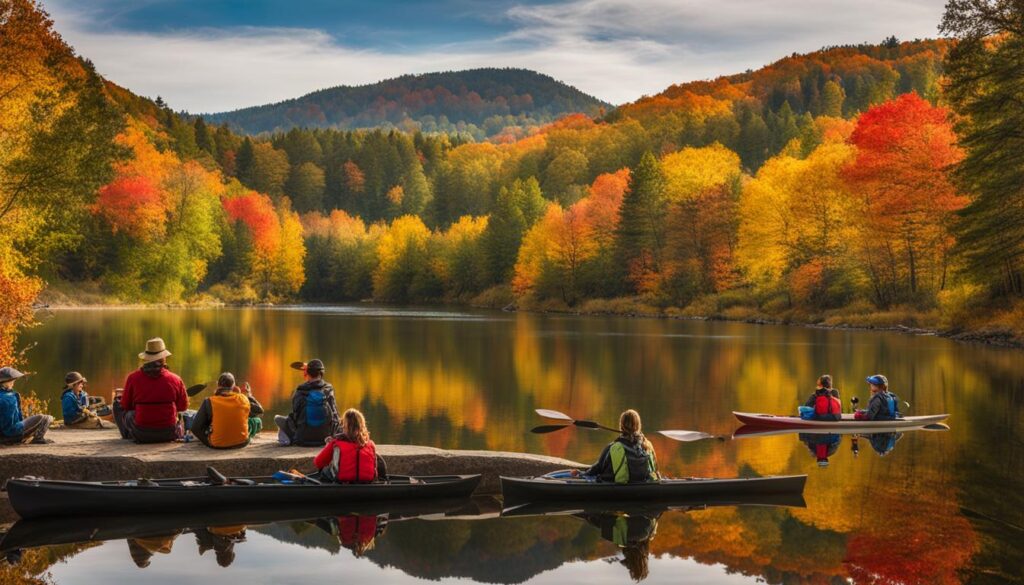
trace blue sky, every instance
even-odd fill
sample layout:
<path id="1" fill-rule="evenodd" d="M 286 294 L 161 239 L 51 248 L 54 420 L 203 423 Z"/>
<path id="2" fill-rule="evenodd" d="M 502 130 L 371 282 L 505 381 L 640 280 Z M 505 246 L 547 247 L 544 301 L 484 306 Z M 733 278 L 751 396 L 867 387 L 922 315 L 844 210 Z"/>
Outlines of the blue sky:
<path id="1" fill-rule="evenodd" d="M 197 0 L 43 0 L 64 37 L 110 79 L 150 98 L 160 94 L 172 107 L 197 112 L 218 111 L 282 100 L 325 87 L 370 83 L 403 74 L 491 66 L 525 67 L 541 71 L 614 104 L 658 92 L 671 84 L 757 68 L 793 52 L 808 52 L 826 45 L 879 41 L 890 33 L 904 39 L 936 36 L 943 0 L 655 0 L 467 1 Z"/>

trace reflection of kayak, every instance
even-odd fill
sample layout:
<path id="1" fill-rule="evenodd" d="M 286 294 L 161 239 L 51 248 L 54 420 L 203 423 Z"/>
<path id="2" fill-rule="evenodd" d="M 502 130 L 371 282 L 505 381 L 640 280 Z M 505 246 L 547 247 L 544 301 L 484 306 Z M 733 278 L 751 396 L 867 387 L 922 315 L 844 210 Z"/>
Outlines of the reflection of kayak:
<path id="1" fill-rule="evenodd" d="M 387 516 L 389 520 L 408 519 L 423 517 L 438 518 L 450 514 L 468 515 L 477 511 L 472 500 L 465 498 L 448 499 L 408 500 L 396 502 L 370 502 L 335 505 L 265 507 L 250 509 L 194 511 L 168 514 L 146 514 L 91 516 L 76 516 L 73 523 L 66 518 L 43 518 L 17 521 L 0 541 L 0 551 L 5 552 L 15 549 L 62 544 L 146 538 L 204 528 L 224 526 L 254 525 L 350 515 Z"/>
<path id="2" fill-rule="evenodd" d="M 911 427 L 899 426 L 867 426 L 842 424 L 838 429 L 835 425 L 828 428 L 780 428 L 760 425 L 746 424 L 738 428 L 733 434 L 733 438 L 746 438 L 793 434 L 830 435 L 871 434 L 893 432 L 903 432 L 923 430 L 928 431 L 946 431 L 950 428 L 942 423 L 929 423 L 925 429 L 923 424 Z"/>
<path id="3" fill-rule="evenodd" d="M 62 515 L 77 515 L 82 510 L 116 510 L 120 513 L 144 513 L 160 509 L 215 509 L 318 504 L 324 506 L 344 505 L 353 502 L 387 501 L 409 499 L 466 497 L 472 494 L 481 479 L 480 475 L 411 477 L 393 476 L 386 481 L 366 484 L 282 484 L 269 477 L 244 478 L 252 485 L 211 485 L 209 478 L 173 479 L 156 480 L 149 485 L 141 485 L 136 481 L 100 482 L 59 481 L 23 478 L 8 480 L 6 487 L 12 507 L 23 519 Z"/>
<path id="4" fill-rule="evenodd" d="M 729 495 L 680 498 L 656 501 L 557 501 L 531 502 L 506 507 L 501 511 L 501 516 L 530 516 L 543 515 L 548 516 L 563 515 L 619 513 L 631 515 L 651 515 L 656 516 L 666 511 L 677 510 L 702 509 L 711 507 L 742 506 L 807 507 L 801 492 L 735 495 Z"/>
<path id="5" fill-rule="evenodd" d="M 643 501 L 647 502 L 695 497 L 716 497 L 797 493 L 802 493 L 807 475 L 790 476 L 779 476 L 719 479 L 709 478 L 665 479 L 656 482 L 621 484 L 609 482 L 596 482 L 583 479 L 517 478 L 501 477 L 502 493 L 506 508 L 512 503 L 551 501 L 555 500 L 581 502 L 586 501 Z"/>
<path id="6" fill-rule="evenodd" d="M 841 421 L 828 421 L 806 420 L 796 416 L 781 416 L 777 415 L 737 412 L 733 411 L 734 416 L 742 423 L 764 428 L 768 427 L 775 428 L 844 428 L 848 426 L 869 429 L 879 427 L 897 429 L 921 426 L 940 422 L 948 418 L 948 414 L 921 416 L 910 416 L 896 420 L 876 421 L 856 420 L 853 414 L 844 414 Z"/>

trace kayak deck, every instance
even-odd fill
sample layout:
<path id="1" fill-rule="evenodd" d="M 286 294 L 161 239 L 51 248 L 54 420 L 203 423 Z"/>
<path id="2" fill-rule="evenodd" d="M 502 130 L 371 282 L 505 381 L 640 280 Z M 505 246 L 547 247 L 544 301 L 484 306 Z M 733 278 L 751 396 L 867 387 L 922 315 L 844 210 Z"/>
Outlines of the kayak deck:
<path id="1" fill-rule="evenodd" d="M 455 498 L 470 496 L 481 480 L 481 475 L 452 475 L 450 476 L 394 477 L 382 482 L 359 484 L 283 484 L 270 477 L 240 478 L 253 482 L 249 485 L 237 484 L 215 485 L 207 478 L 181 478 L 138 481 L 100 482 L 61 481 L 30 478 L 19 478 L 8 480 L 6 487 L 12 507 L 24 519 L 77 513 L 83 509 L 107 510 L 117 514 L 164 512 L 170 513 L 192 509 L 210 509 L 297 505 L 332 505 L 362 502 L 433 498 Z"/>
<path id="2" fill-rule="evenodd" d="M 795 416 L 786 416 L 767 414 L 738 412 L 734 411 L 733 415 L 742 423 L 763 428 L 807 428 L 854 427 L 868 429 L 879 427 L 895 429 L 923 426 L 940 422 L 948 418 L 948 414 L 920 416 L 910 416 L 899 419 L 891 420 L 868 421 L 855 419 L 853 414 L 843 414 L 841 421 L 830 421 L 808 420 Z"/>
<path id="3" fill-rule="evenodd" d="M 806 475 L 742 478 L 728 478 L 724 479 L 706 478 L 665 479 L 655 482 L 621 484 L 578 479 L 521 478 L 501 477 L 502 494 L 506 507 L 514 503 L 552 501 L 626 501 L 630 500 L 663 501 L 688 497 L 713 497 L 802 493 L 807 477 Z"/>

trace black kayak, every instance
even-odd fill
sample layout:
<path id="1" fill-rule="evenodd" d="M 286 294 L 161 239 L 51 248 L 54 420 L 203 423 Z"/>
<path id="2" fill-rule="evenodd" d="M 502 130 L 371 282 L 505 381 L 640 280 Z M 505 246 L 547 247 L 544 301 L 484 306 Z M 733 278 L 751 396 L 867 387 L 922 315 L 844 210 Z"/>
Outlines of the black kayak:
<path id="1" fill-rule="evenodd" d="M 355 502 L 374 502 L 419 499 L 468 497 L 475 490 L 481 479 L 481 475 L 451 475 L 447 476 L 391 476 L 385 481 L 362 484 L 284 484 L 270 477 L 236 478 L 224 485 L 218 485 L 209 478 L 195 478 L 102 482 L 61 481 L 30 478 L 15 478 L 7 481 L 6 487 L 12 507 L 24 519 L 63 515 L 79 516 L 82 510 L 108 510 L 112 513 L 121 514 L 186 511 L 199 509 L 252 508 L 263 506 L 343 505 Z"/>
<path id="2" fill-rule="evenodd" d="M 77 516 L 70 523 L 66 517 L 54 517 L 18 520 L 0 539 L 0 554 L 12 550 L 51 545 L 117 540 L 129 538 L 145 538 L 184 532 L 201 528 L 235 525 L 253 526 L 281 522 L 310 521 L 324 517 L 355 516 L 384 516 L 390 521 L 405 520 L 424 517 L 443 519 L 451 516 L 462 517 L 486 513 L 486 507 L 477 500 L 464 497 L 457 498 L 418 500 L 404 500 L 392 502 L 358 502 L 329 506 L 280 506 L 245 509 L 189 510 L 180 513 Z"/>
<path id="3" fill-rule="evenodd" d="M 642 500 L 610 501 L 588 500 L 584 501 L 556 500 L 523 503 L 504 507 L 500 514 L 505 517 L 532 516 L 557 516 L 566 515 L 619 513 L 630 515 L 658 515 L 670 511 L 680 511 L 701 510 L 716 507 L 751 506 L 768 507 L 807 507 L 801 491 L 787 493 L 696 496 L 650 501 Z"/>
<path id="4" fill-rule="evenodd" d="M 716 497 L 802 493 L 807 475 L 793 475 L 726 479 L 703 478 L 665 479 L 655 482 L 619 484 L 608 482 L 597 482 L 584 479 L 566 478 L 521 478 L 501 477 L 502 496 L 506 507 L 516 503 L 554 501 L 584 502 L 589 501 L 663 501 L 694 497 Z"/>

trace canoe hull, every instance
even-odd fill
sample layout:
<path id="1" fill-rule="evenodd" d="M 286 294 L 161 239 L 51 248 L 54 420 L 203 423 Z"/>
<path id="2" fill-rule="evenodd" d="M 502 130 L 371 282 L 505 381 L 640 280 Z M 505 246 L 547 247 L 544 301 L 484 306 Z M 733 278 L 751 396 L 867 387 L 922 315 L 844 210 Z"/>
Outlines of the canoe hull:
<path id="1" fill-rule="evenodd" d="M 874 421 L 856 420 L 853 414 L 844 414 L 841 421 L 827 421 L 807 420 L 794 416 L 782 416 L 767 414 L 755 413 L 733 412 L 734 416 L 742 423 L 763 428 L 795 429 L 800 428 L 836 428 L 855 427 L 859 429 L 870 429 L 876 427 L 891 429 L 909 428 L 938 423 L 948 418 L 948 414 L 921 416 L 911 416 L 896 420 Z"/>
<path id="2" fill-rule="evenodd" d="M 692 478 L 633 484 L 617 484 L 609 482 L 594 482 L 578 479 L 517 478 L 501 477 L 502 494 L 506 507 L 516 503 L 558 501 L 586 502 L 591 501 L 643 501 L 648 502 L 677 500 L 683 498 L 690 498 L 781 494 L 802 493 L 806 480 L 806 475 L 735 478 L 724 479 Z"/>
<path id="3" fill-rule="evenodd" d="M 329 485 L 288 485 L 273 483 L 252 485 L 196 486 L 174 485 L 163 479 L 158 487 L 134 486 L 117 483 L 58 481 L 35 479 L 10 479 L 6 486 L 12 507 L 24 519 L 80 514 L 82 510 L 106 510 L 118 514 L 135 514 L 192 510 L 212 510 L 250 508 L 265 506 L 342 506 L 355 502 L 378 502 L 417 499 L 468 497 L 475 490 L 481 479 L 480 475 L 420 477 L 418 482 Z"/>

